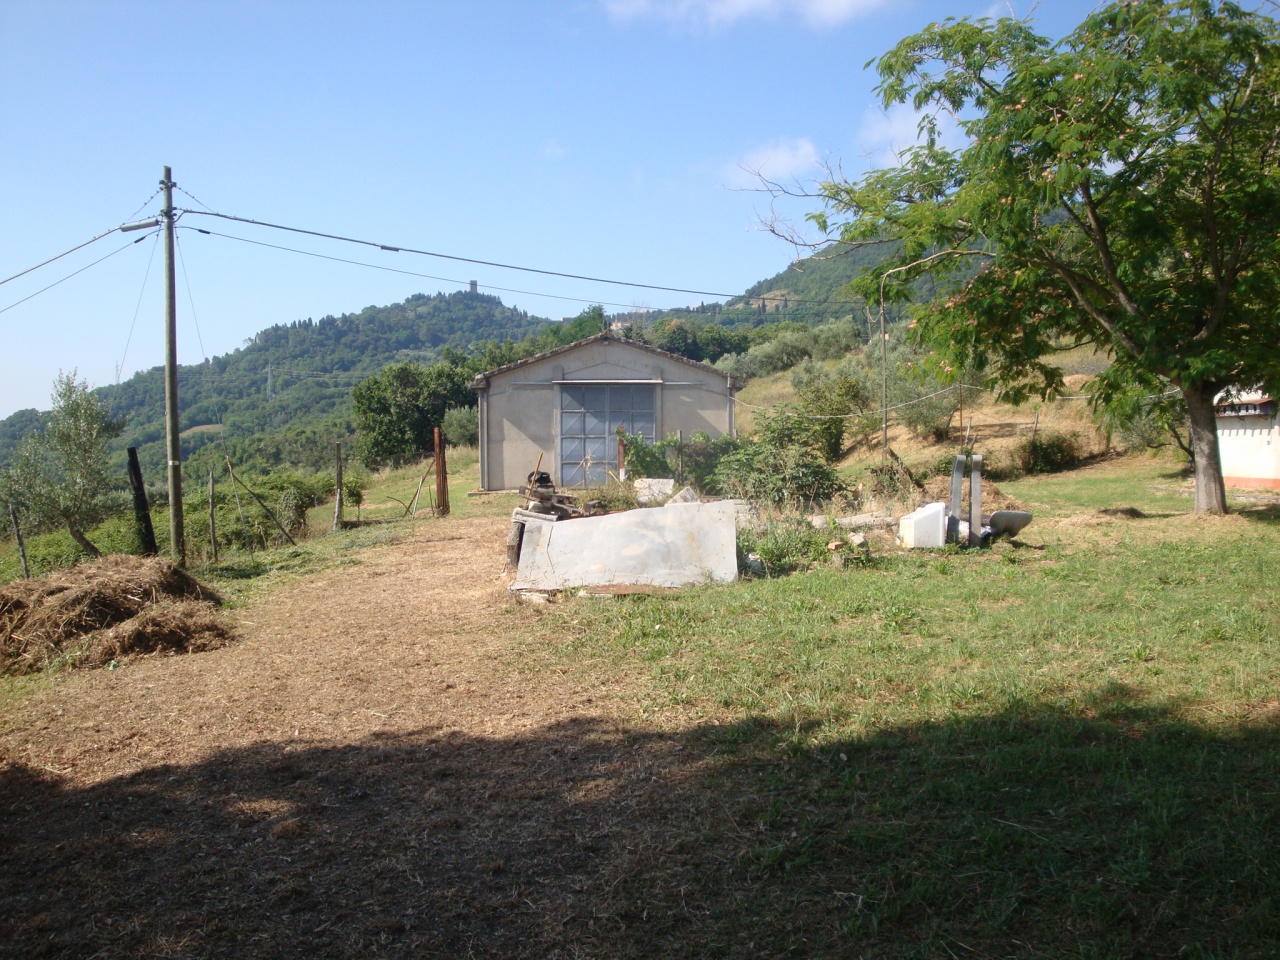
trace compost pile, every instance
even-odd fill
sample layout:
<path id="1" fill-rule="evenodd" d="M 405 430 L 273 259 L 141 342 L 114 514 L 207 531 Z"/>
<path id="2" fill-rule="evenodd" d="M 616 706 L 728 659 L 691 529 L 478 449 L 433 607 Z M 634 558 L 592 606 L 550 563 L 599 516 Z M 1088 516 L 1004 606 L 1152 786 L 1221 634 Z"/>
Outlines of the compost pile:
<path id="1" fill-rule="evenodd" d="M 13 582 L 0 588 L 0 669 L 7 673 L 34 672 L 58 660 L 77 666 L 99 666 L 125 657 L 156 652 L 196 652 L 223 646 L 232 638 L 215 611 L 221 601 L 216 593 L 164 559 L 126 556 L 111 556 L 32 580 Z"/>

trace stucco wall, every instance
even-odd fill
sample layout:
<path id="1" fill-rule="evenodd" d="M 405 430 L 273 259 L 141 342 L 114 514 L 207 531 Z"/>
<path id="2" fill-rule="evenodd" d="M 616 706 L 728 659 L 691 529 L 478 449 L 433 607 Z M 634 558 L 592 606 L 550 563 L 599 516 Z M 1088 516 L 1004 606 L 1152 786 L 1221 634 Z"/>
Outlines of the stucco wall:
<path id="1" fill-rule="evenodd" d="M 1217 422 L 1220 453 L 1225 483 L 1228 487 L 1266 489 L 1280 489 L 1280 427 L 1275 417 L 1252 416 L 1219 416 Z"/>
<path id="2" fill-rule="evenodd" d="M 487 489 L 513 489 L 522 485 L 542 454 L 542 467 L 558 484 L 560 382 L 652 382 L 656 388 L 657 438 L 681 432 L 687 437 L 700 430 L 714 437 L 733 431 L 733 409 L 727 376 L 709 367 L 690 365 L 615 341 L 592 341 L 581 346 L 489 377 L 487 388 L 480 391 L 482 488 Z"/>

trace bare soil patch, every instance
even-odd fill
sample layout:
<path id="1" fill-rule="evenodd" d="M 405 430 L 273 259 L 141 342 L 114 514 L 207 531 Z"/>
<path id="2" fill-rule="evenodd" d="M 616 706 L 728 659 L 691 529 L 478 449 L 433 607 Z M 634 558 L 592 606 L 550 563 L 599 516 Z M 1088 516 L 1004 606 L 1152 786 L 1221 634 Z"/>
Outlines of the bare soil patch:
<path id="1" fill-rule="evenodd" d="M 237 613 L 239 643 L 200 656 L 138 660 L 123 668 L 58 676 L 0 722 L 0 956 L 348 956 L 531 957 L 644 955 L 648 949 L 613 914 L 609 891 L 679 833 L 707 802 L 691 785 L 701 761 L 674 732 L 628 722 L 627 678 L 554 667 L 525 639 L 538 612 L 512 604 L 503 581 L 505 519 L 424 522 L 407 542 L 366 551 L 360 563 L 283 589 Z"/>

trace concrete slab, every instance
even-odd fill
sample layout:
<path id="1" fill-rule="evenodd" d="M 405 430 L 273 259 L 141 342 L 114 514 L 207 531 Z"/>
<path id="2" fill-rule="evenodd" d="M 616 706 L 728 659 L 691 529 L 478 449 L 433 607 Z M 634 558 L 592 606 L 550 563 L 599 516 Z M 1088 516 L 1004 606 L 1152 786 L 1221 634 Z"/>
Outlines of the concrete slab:
<path id="1" fill-rule="evenodd" d="M 634 490 L 638 504 L 646 505 L 664 502 L 671 497 L 675 489 L 675 479 L 651 478 L 639 478 L 634 481 Z"/>
<path id="2" fill-rule="evenodd" d="M 736 504 L 724 501 L 713 503 L 670 504 L 662 510 L 639 509 L 606 516 L 526 525 L 516 578 L 511 585 L 511 590 L 549 590 L 629 584 L 675 587 L 711 582 L 731 582 L 737 579 L 736 538 Z"/>

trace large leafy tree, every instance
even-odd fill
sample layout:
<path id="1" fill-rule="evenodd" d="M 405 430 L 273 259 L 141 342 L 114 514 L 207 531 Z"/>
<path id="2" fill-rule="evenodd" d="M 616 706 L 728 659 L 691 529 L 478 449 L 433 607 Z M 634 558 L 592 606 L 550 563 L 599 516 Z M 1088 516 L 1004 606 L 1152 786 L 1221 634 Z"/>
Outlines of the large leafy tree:
<path id="1" fill-rule="evenodd" d="M 108 471 L 107 446 L 123 431 L 123 421 L 112 418 L 97 396 L 73 372 L 56 377 L 52 398 L 52 409 L 44 429 L 21 441 L 12 468 L 0 475 L 0 497 L 25 511 L 40 528 L 64 526 L 74 541 L 93 558 L 101 553 L 85 533 L 106 518 L 121 503 Z"/>
<path id="2" fill-rule="evenodd" d="M 1280 161 L 1280 31 L 1269 17 L 1217 0 L 1137 0 L 1112 4 L 1092 14 L 1069 36 L 1055 44 L 1016 19 L 946 21 L 905 39 L 877 62 L 884 105 L 909 103 L 921 113 L 922 144 L 903 154 L 898 167 L 876 171 L 855 182 L 834 179 L 820 188 L 826 207 L 811 219 L 846 244 L 894 244 L 892 257 L 859 280 L 861 294 L 906 300 L 916 280 L 926 273 L 952 281 L 954 293 L 919 308 L 918 328 L 954 370 L 974 365 L 1007 400 L 1053 393 L 1063 382 L 1053 354 L 1064 347 L 1091 343 L 1113 355 L 1113 366 L 1095 385 L 1098 403 L 1136 390 L 1177 390 L 1186 406 L 1195 468 L 1197 512 L 1224 512 L 1225 500 L 1214 416 L 1214 396 L 1231 385 L 1280 387 Z M 943 146 L 939 116 L 954 116 L 966 142 L 956 150 Z"/>
<path id="3" fill-rule="evenodd" d="M 433 429 L 442 425 L 445 413 L 449 408 L 475 404 L 475 395 L 469 386 L 469 376 L 462 367 L 442 362 L 429 367 L 413 364 L 394 364 L 357 384 L 352 391 L 353 408 L 359 433 L 359 455 L 364 463 L 375 468 L 384 464 L 395 466 L 418 459 L 433 450 Z"/>

